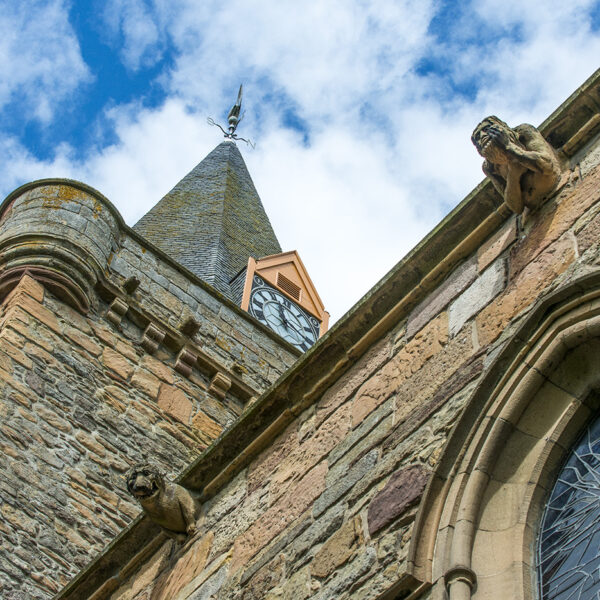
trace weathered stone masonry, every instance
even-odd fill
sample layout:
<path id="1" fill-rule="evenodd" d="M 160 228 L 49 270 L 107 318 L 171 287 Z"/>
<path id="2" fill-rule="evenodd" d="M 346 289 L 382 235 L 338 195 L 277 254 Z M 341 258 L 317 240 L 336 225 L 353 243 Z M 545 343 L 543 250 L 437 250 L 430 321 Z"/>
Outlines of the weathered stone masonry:
<path id="1" fill-rule="evenodd" d="M 183 546 L 159 536 L 149 536 L 143 522 L 128 531 L 59 595 L 59 599 L 108 598 L 115 600 L 197 599 L 210 597 L 244 599 L 388 599 L 443 598 L 453 584 L 477 598 L 516 597 L 510 591 L 496 596 L 483 576 L 477 589 L 471 568 L 444 571 L 432 564 L 434 546 L 446 543 L 427 528 L 439 515 L 425 512 L 445 490 L 443 461 L 461 448 L 451 446 L 470 434 L 461 431 L 459 418 L 472 399 L 485 394 L 491 375 L 501 376 L 507 351 L 528 343 L 526 324 L 541 321 L 547 306 L 561 306 L 598 287 L 600 268 L 600 137 L 600 76 L 599 72 L 540 128 L 568 164 L 569 177 L 563 187 L 523 224 L 505 207 L 488 182 L 481 185 L 274 386 L 249 408 L 235 425 L 185 471 L 179 481 L 203 494 L 204 510 L 197 534 Z M 473 561 L 477 569 L 484 562 L 493 570 L 495 558 L 488 542 L 485 557 Z M 145 550 L 134 547 L 134 539 L 149 540 Z M 439 525 L 443 536 L 451 536 L 453 526 Z M 429 503 L 420 507 L 424 492 Z"/>
<path id="2" fill-rule="evenodd" d="M 0 595 L 4 598 L 47 598 L 56 592 L 141 511 L 126 492 L 122 473 L 141 459 L 150 458 L 176 474 L 237 418 L 247 404 L 294 362 L 298 354 L 224 298 L 149 245 L 125 226 L 115 209 L 97 192 L 76 182 L 48 181 L 26 185 L 7 198 L 0 212 L 0 289 L 3 295 L 0 311 L 0 445 L 3 457 L 0 480 L 2 546 L 0 550 Z"/>

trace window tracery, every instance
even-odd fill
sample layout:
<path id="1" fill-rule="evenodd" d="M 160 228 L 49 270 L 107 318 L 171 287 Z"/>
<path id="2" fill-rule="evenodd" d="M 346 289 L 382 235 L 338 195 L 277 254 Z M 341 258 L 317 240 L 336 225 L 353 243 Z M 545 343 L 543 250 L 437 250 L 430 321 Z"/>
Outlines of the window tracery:
<path id="1" fill-rule="evenodd" d="M 545 509 L 538 544 L 538 576 L 540 599 L 545 600 L 600 600 L 600 418 L 596 418 L 587 429 L 572 450 L 556 481 Z"/>

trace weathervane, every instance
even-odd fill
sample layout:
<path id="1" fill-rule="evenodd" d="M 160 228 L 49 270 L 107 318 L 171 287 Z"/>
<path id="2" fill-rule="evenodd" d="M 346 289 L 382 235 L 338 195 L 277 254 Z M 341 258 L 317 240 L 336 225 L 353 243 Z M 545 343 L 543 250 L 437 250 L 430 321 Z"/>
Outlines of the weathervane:
<path id="1" fill-rule="evenodd" d="M 240 140 L 245 142 L 253 148 L 256 146 L 248 139 L 237 136 L 235 132 L 245 113 L 240 114 L 242 101 L 243 85 L 240 85 L 237 99 L 235 104 L 233 105 L 228 114 L 228 120 L 229 126 L 227 131 L 210 117 L 207 118 L 207 122 L 211 125 L 217 126 L 224 134 L 225 138 L 233 140 Z"/>

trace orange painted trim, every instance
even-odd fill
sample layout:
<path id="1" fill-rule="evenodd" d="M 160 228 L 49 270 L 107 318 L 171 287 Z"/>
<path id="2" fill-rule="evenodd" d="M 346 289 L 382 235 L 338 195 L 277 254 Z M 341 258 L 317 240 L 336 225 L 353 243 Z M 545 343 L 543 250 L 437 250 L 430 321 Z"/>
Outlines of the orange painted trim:
<path id="1" fill-rule="evenodd" d="M 248 310 L 250 294 L 254 275 L 258 275 L 268 283 L 321 322 L 320 335 L 322 335 L 327 331 L 329 322 L 329 314 L 324 309 L 323 303 L 305 267 L 296 250 L 286 252 L 257 259 L 249 258 L 241 305 L 241 309 Z M 293 279 L 297 279 L 301 290 L 301 295 L 299 300 L 288 293 L 277 284 L 277 272 L 287 277 L 292 272 L 284 270 L 286 265 L 290 265 L 294 274 Z"/>
<path id="2" fill-rule="evenodd" d="M 246 278 L 244 286 L 241 304 L 241 308 L 246 311 L 248 311 L 250 294 L 252 286 L 253 277 L 255 273 L 256 269 L 257 261 L 253 257 L 249 257 L 248 264 L 246 272 Z"/>
<path id="3" fill-rule="evenodd" d="M 329 324 L 330 314 L 330 313 L 326 311 L 323 311 L 323 318 L 321 324 L 319 337 L 321 337 L 327 332 Z"/>

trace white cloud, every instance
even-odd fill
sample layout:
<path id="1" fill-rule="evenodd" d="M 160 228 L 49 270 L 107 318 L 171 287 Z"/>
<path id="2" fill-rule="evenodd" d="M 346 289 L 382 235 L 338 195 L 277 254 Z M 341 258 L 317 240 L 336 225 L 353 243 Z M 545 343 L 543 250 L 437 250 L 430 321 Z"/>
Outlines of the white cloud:
<path id="1" fill-rule="evenodd" d="M 78 41 L 68 20 L 68 5 L 63 0 L 18 2 L 3 0 L 0 4 L 0 73 L 0 108 L 12 102 L 19 102 L 21 113 L 27 113 L 44 122 L 48 122 L 59 108 L 61 102 L 83 82 L 89 80 L 90 74 L 81 56 Z"/>
<path id="2" fill-rule="evenodd" d="M 0 167 L 7 190 L 21 181 L 44 176 L 71 176 L 95 186 L 113 201 L 131 225 L 221 140 L 219 131 L 206 125 L 205 116 L 223 119 L 236 94 L 238 82 L 244 80 L 246 118 L 238 132 L 258 142 L 255 152 L 239 145 L 284 249 L 297 248 L 334 320 L 348 309 L 482 179 L 481 160 L 470 143 L 471 130 L 484 115 L 494 113 L 513 125 L 523 121 L 539 123 L 594 71 L 600 51 L 600 36 L 588 27 L 590 2 L 536 4 L 486 0 L 465 7 L 463 20 L 447 24 L 447 38 L 435 40 L 428 26 L 439 4 L 432 2 L 343 2 L 339 0 L 303 3 L 273 2 L 253 3 L 180 0 L 112 0 L 112 32 L 119 37 L 124 63 L 133 70 L 160 58 L 168 39 L 176 46 L 172 69 L 161 74 L 169 96 L 164 105 L 151 110 L 137 103 L 114 107 L 106 114 L 118 141 L 80 160 L 66 147 L 60 147 L 53 161 L 39 162 L 12 139 L 0 146 L 8 160 Z M 421 75 L 416 67 L 422 57 L 433 55 L 442 60 L 444 70 Z M 308 139 L 287 125 L 290 111 L 304 123 Z M 463 95 L 456 93 L 456 85 L 470 87 Z"/>
<path id="3" fill-rule="evenodd" d="M 486 112 L 503 111 L 503 118 L 509 122 L 539 122 L 547 116 L 598 67 L 600 52 L 600 36 L 591 30 L 590 12 L 599 2 L 592 0 L 576 0 L 567 3 L 557 0 L 542 3 L 513 0 L 485 0 L 473 4 L 474 15 L 480 19 L 474 23 L 485 43 L 481 45 L 472 44 L 465 52 L 459 47 L 455 70 L 459 77 L 476 75 L 480 86 L 477 103 Z"/>
<path id="4" fill-rule="evenodd" d="M 338 0 L 304 2 L 300 5 L 288 2 L 267 2 L 259 5 L 241 0 L 226 2 L 205 2 L 200 10 L 196 2 L 181 2 L 173 12 L 171 26 L 172 38 L 182 53 L 172 74 L 171 88 L 185 97 L 206 97 L 207 90 L 214 90 L 219 97 L 226 82 L 244 80 L 270 87 L 279 94 L 284 93 L 295 105 L 304 119 L 321 119 L 355 114 L 363 101 L 390 90 L 411 67 L 414 59 L 424 51 L 428 38 L 426 32 L 433 11 L 433 2 L 421 1 L 352 3 Z"/>
<path id="5" fill-rule="evenodd" d="M 134 71 L 143 66 L 150 66 L 160 59 L 164 50 L 164 34 L 154 12 L 141 0 L 109 0 L 104 7 L 103 20 L 107 28 L 106 32 L 112 40 L 113 44 L 119 48 L 122 59 L 127 68 Z"/>

